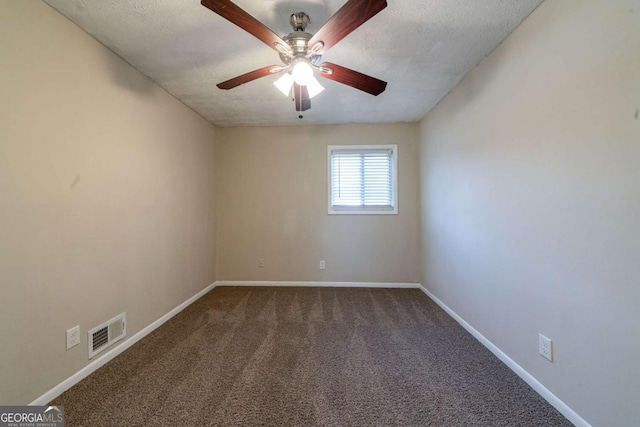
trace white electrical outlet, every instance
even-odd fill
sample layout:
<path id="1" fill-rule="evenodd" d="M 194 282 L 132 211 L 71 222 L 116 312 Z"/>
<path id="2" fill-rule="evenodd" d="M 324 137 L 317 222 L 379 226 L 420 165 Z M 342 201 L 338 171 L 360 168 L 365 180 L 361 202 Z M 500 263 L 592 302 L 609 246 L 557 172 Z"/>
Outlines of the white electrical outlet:
<path id="1" fill-rule="evenodd" d="M 66 349 L 68 350 L 77 345 L 80 343 L 80 329 L 79 325 L 76 326 L 66 331 Z"/>
<path id="2" fill-rule="evenodd" d="M 259 268 L 263 268 L 265 263 L 265 262 L 264 258 L 259 258 L 258 261 L 258 266 Z"/>
<path id="3" fill-rule="evenodd" d="M 552 340 L 548 338 L 541 334 L 539 334 L 539 353 L 544 357 L 553 363 L 553 349 Z"/>
<path id="4" fill-rule="evenodd" d="M 319 269 L 322 270 L 326 269 L 326 265 L 325 260 L 320 260 L 319 263 Z"/>

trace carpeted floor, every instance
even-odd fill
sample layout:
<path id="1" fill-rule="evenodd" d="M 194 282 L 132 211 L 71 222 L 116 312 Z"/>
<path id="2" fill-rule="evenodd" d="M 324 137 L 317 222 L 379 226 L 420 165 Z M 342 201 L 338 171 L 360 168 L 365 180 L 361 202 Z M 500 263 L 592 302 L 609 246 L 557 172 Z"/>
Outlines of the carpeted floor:
<path id="1" fill-rule="evenodd" d="M 571 426 L 569 422 L 419 290 L 413 289 L 303 288 L 264 287 L 218 287 L 112 361 L 54 400 L 51 404 L 64 405 L 67 426 L 424 426 Z"/>

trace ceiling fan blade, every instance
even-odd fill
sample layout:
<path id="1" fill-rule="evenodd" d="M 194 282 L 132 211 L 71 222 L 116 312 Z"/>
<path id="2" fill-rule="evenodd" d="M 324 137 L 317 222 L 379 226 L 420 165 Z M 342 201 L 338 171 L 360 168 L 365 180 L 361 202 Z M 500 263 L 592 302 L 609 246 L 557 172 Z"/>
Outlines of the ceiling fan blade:
<path id="1" fill-rule="evenodd" d="M 296 111 L 305 111 L 311 109 L 311 104 L 309 96 L 308 90 L 305 86 L 301 86 L 294 82 L 294 97 L 295 101 Z"/>
<path id="2" fill-rule="evenodd" d="M 263 77 L 274 74 L 283 70 L 282 66 L 272 65 L 269 66 L 255 70 L 233 78 L 224 82 L 217 84 L 218 88 L 227 90 L 252 81 L 257 79 Z"/>
<path id="3" fill-rule="evenodd" d="M 376 96 L 383 92 L 386 88 L 387 82 L 378 79 L 361 73 L 338 65 L 327 62 L 320 64 L 320 69 L 327 68 L 333 70 L 332 74 L 321 71 L 319 75 L 327 79 L 333 80 L 371 94 Z"/>
<path id="4" fill-rule="evenodd" d="M 245 11 L 229 0 L 202 0 L 201 4 L 217 14 L 238 26 L 276 50 L 276 44 L 279 43 L 285 46 L 288 46 L 281 38 L 259 21 L 250 15 Z"/>
<path id="5" fill-rule="evenodd" d="M 382 10 L 387 6 L 386 0 L 349 0 L 346 4 L 333 15 L 315 34 L 308 43 L 308 46 L 313 46 L 318 42 L 323 42 L 325 52 L 345 37 Z"/>

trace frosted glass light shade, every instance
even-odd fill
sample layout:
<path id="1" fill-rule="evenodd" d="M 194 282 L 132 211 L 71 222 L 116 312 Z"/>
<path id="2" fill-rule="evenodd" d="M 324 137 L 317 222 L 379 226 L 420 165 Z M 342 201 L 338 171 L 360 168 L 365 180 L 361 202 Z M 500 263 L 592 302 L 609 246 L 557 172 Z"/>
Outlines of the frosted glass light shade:
<path id="1" fill-rule="evenodd" d="M 284 73 L 279 79 L 274 82 L 274 84 L 285 96 L 289 96 L 291 91 L 291 88 L 293 84 L 293 79 L 289 73 Z"/>
<path id="2" fill-rule="evenodd" d="M 307 82 L 306 86 L 308 90 L 309 97 L 310 99 L 312 98 L 324 90 L 324 88 L 314 76 L 312 76 Z"/>

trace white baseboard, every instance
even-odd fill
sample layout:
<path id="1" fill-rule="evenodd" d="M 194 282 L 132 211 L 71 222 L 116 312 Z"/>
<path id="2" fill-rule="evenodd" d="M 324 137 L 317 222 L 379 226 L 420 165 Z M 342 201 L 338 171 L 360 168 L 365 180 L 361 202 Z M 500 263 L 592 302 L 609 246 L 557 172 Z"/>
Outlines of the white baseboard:
<path id="1" fill-rule="evenodd" d="M 293 287 L 347 287 L 370 288 L 420 288 L 420 283 L 398 283 L 376 282 L 324 282 L 302 281 L 218 281 L 214 284 L 217 286 L 270 286 Z"/>
<path id="2" fill-rule="evenodd" d="M 423 286 L 417 286 L 430 298 L 487 348 L 513 371 L 565 417 L 576 426 L 581 427 L 591 427 L 591 425 L 586 421 L 524 369 L 468 323 L 449 307 L 440 300 Z"/>
<path id="3" fill-rule="evenodd" d="M 110 361 L 136 343 L 170 319 L 201 297 L 213 289 L 217 283 L 213 283 L 188 299 L 146 327 L 136 333 L 92 362 L 33 401 L 28 405 L 44 405 L 51 401 L 64 392 Z"/>

